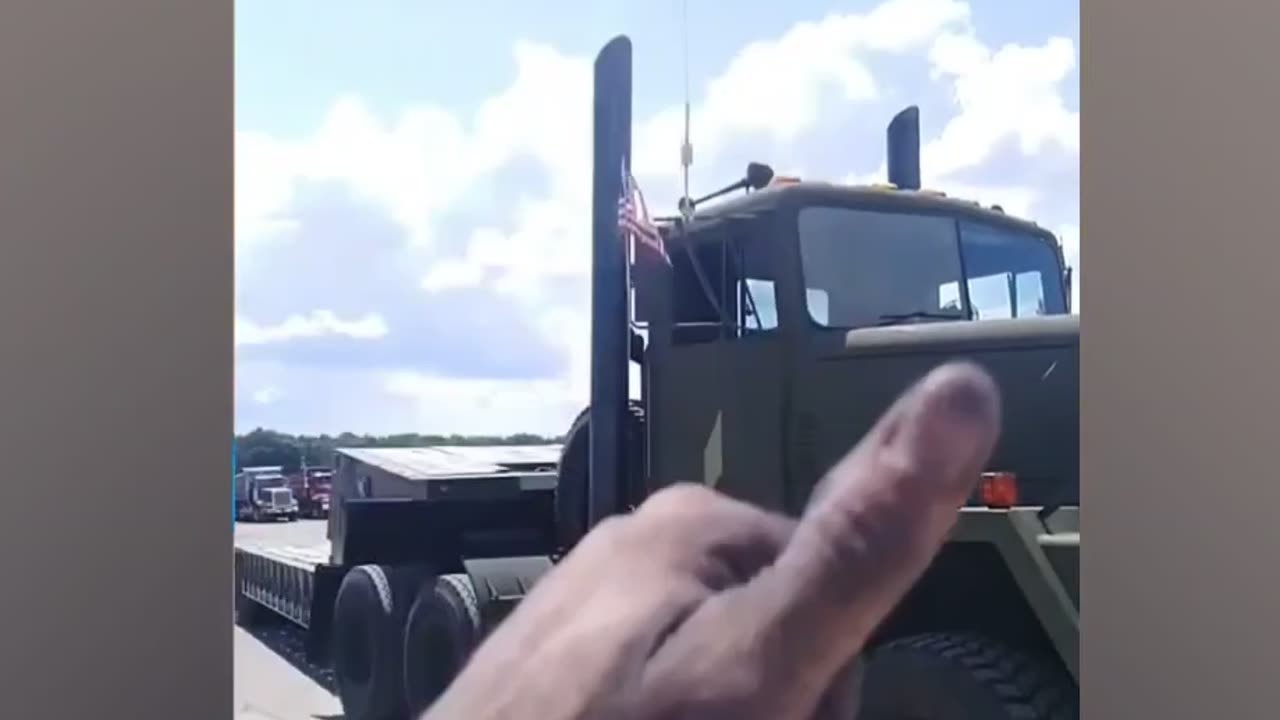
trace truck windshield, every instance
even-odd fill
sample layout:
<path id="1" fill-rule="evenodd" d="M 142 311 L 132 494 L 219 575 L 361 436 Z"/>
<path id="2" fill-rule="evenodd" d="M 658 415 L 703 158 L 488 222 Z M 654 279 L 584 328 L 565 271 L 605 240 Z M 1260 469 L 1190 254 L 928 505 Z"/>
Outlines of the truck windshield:
<path id="1" fill-rule="evenodd" d="M 815 323 L 828 327 L 853 328 L 910 322 L 935 322 L 956 319 L 991 319 L 1067 313 L 1058 256 L 1053 246 L 1032 235 L 945 216 L 885 212 L 826 206 L 801 208 L 798 217 L 799 244 L 809 313 Z"/>

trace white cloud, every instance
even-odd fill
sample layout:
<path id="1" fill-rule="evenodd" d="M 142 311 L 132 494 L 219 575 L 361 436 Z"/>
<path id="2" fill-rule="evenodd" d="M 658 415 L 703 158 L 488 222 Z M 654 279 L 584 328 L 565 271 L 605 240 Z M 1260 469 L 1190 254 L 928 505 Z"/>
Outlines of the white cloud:
<path id="1" fill-rule="evenodd" d="M 254 402 L 260 405 L 271 405 L 280 400 L 283 395 L 279 388 L 269 386 L 259 389 L 253 393 L 253 398 Z"/>
<path id="2" fill-rule="evenodd" d="M 925 141 L 921 150 L 922 184 L 986 204 L 998 204 L 1012 214 L 1030 217 L 1032 205 L 1040 198 L 1040 191 L 1035 187 L 957 182 L 953 176 L 982 166 L 1003 141 L 1014 140 L 1024 155 L 1033 156 L 1050 146 L 1078 156 L 1080 113 L 1066 108 L 1061 85 L 1075 65 L 1076 50 L 1071 39 L 1053 38 L 1039 47 L 1012 45 L 993 51 L 969 31 L 943 33 L 934 38 L 928 53 L 933 77 L 951 83 L 958 112 L 948 120 L 935 138 Z M 844 181 L 855 183 L 884 182 L 887 170 L 883 163 L 872 173 L 851 173 Z"/>
<path id="3" fill-rule="evenodd" d="M 485 277 L 484 268 L 476 263 L 454 258 L 447 258 L 440 261 L 429 269 L 421 284 L 424 289 L 435 292 L 463 288 L 475 287 L 481 285 Z"/>
<path id="4" fill-rule="evenodd" d="M 416 410 L 413 430 L 424 433 L 457 434 L 498 434 L 505 435 L 528 432 L 556 435 L 567 429 L 558 419 L 575 413 L 581 408 L 565 392 L 563 384 L 557 381 L 462 380 L 409 372 L 388 373 L 383 379 L 385 389 L 391 396 L 410 401 Z"/>
<path id="5" fill-rule="evenodd" d="M 963 29 L 969 18 L 969 7 L 958 0 L 889 0 L 868 13 L 831 14 L 817 22 L 799 22 L 777 39 L 752 43 L 740 50 L 724 71 L 707 84 L 704 99 L 692 109 L 690 126 L 697 143 L 696 163 L 700 166 L 713 162 L 732 139 L 757 133 L 781 142 L 793 142 L 818 123 L 824 103 L 864 103 L 877 99 L 881 90 L 870 64 L 877 54 L 907 54 L 925 49 L 941 33 Z M 679 170 L 677 154 L 683 131 L 683 110 L 672 106 L 636 127 L 635 173 L 671 180 Z"/>
<path id="6" fill-rule="evenodd" d="M 292 213 L 300 182 L 336 181 L 399 224 L 426 261 L 415 273 L 424 299 L 459 288 L 483 288 L 524 309 L 538 330 L 565 351 L 570 361 L 561 378 L 546 381 L 460 380 L 405 371 L 382 376 L 381 387 L 420 408 L 418 431 L 441 422 L 518 430 L 560 426 L 585 402 L 588 385 L 588 321 L 584 279 L 589 271 L 591 58 L 566 56 L 549 47 L 519 42 L 514 49 L 516 72 L 512 83 L 467 118 L 440 107 L 418 107 L 389 122 L 376 116 L 354 96 L 337 101 L 311 136 L 289 142 L 250 132 L 237 134 L 237 261 L 251 263 L 264 243 L 289 237 L 298 220 Z M 1056 37 L 1040 45 L 987 47 L 971 24 L 969 6 L 957 0 L 889 0 L 867 13 L 832 14 L 815 22 L 799 23 L 777 37 L 747 45 L 696 93 L 693 115 L 696 149 L 695 180 L 743 164 L 732 155 L 735 142 L 759 136 L 784 148 L 799 148 L 833 108 L 876 103 L 890 79 L 876 73 L 884 56 L 911 56 L 927 61 L 933 79 L 954 97 L 955 114 L 922 148 L 925 180 L 933 186 L 1026 216 L 1047 200 L 1042 189 L 1017 179 L 991 182 L 970 177 L 1010 142 L 1029 163 L 1051 148 L 1078 155 L 1079 113 L 1065 107 L 1061 84 L 1076 62 L 1073 42 Z M 441 238 L 441 218 L 467 201 L 506 164 L 517 158 L 533 159 L 545 170 L 547 183 L 521 192 L 511 223 L 472 223 L 458 251 L 446 252 L 459 238 Z M 683 110 L 674 96 L 671 106 L 636 116 L 634 164 L 653 205 L 668 206 L 675 199 Z M 373 339 L 394 331 L 377 314 L 346 321 L 319 310 L 270 327 L 253 323 L 253 307 L 241 307 L 237 325 L 237 345 L 262 344 L 326 335 Z M 848 167 L 849 176 L 883 178 L 883 169 Z M 494 337 L 494 352 L 517 352 Z M 637 48 L 637 65 L 653 49 Z"/>
<path id="7" fill-rule="evenodd" d="M 275 325 L 263 325 L 238 315 L 235 324 L 235 345 L 240 346 L 271 344 L 306 338 L 316 338 L 328 336 L 341 336 L 353 339 L 366 340 L 379 338 L 387 335 L 388 329 L 382 317 L 374 312 L 355 320 L 344 320 L 327 310 L 316 310 L 306 315 L 293 315 Z"/>
<path id="8" fill-rule="evenodd" d="M 1068 38 L 1054 38 L 1040 47 L 1010 45 L 993 52 L 971 35 L 944 35 L 934 44 L 931 56 L 935 76 L 953 81 L 960 112 L 945 127 L 937 138 L 922 147 L 922 162 L 928 174 L 940 178 L 961 170 L 977 166 L 986 161 L 1001 140 L 1015 137 L 1023 154 L 1034 155 L 1053 144 L 1074 153 L 1079 151 L 1079 112 L 1067 110 L 1061 92 L 1061 83 L 1076 65 L 1076 47 Z"/>
<path id="9" fill-rule="evenodd" d="M 295 197 L 295 184 L 298 177 L 295 148 L 260 133 L 250 132 L 237 132 L 235 146 L 235 230 L 238 262 L 249 260 L 253 246 L 288 233 L 295 226 L 285 214 Z"/>

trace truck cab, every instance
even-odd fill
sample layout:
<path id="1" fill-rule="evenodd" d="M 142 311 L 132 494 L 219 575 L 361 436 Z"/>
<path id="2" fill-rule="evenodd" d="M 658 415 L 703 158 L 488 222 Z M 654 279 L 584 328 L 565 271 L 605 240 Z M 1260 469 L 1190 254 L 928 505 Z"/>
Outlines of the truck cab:
<path id="1" fill-rule="evenodd" d="M 237 519 L 247 519 L 257 522 L 282 519 L 292 521 L 297 519 L 299 512 L 298 502 L 281 467 L 273 466 L 244 467 L 236 477 L 236 495 Z"/>
<path id="2" fill-rule="evenodd" d="M 304 467 L 297 472 L 290 475 L 288 483 L 297 501 L 301 516 L 314 519 L 327 519 L 330 509 L 330 503 L 334 473 L 333 468 L 323 467 Z"/>
<path id="3" fill-rule="evenodd" d="M 852 186 L 774 179 L 766 188 L 704 210 L 688 222 L 671 223 L 662 229 L 671 263 L 636 263 L 634 272 L 635 318 L 648 336 L 641 361 L 645 416 L 651 420 L 646 426 L 647 467 L 632 470 L 644 476 L 640 494 L 651 492 L 666 478 L 695 479 L 752 502 L 797 514 L 820 475 L 873 424 L 883 408 L 943 357 L 967 357 L 983 364 L 1001 384 L 1009 422 L 991 469 L 1016 473 L 1024 502 L 1064 502 L 1077 500 L 1078 434 L 1078 318 L 1069 311 L 1069 282 L 1060 245 L 1047 230 L 994 209 L 930 192 L 893 186 Z"/>

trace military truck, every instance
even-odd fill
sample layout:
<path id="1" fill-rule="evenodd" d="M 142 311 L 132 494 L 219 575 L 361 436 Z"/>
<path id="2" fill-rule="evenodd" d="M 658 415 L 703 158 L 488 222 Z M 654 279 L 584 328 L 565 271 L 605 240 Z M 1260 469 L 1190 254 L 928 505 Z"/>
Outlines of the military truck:
<path id="1" fill-rule="evenodd" d="M 631 42 L 623 35 L 605 45 L 595 62 L 591 310 L 591 399 L 565 436 L 552 496 L 514 493 L 501 499 L 456 497 L 450 504 L 371 496 L 368 489 L 335 482 L 328 563 L 315 569 L 315 594 L 294 593 L 296 582 L 258 558 L 236 557 L 241 597 L 310 598 L 313 650 L 331 661 L 347 720 L 414 717 L 440 695 L 472 651 L 550 567 L 603 518 L 628 511 L 671 480 L 698 480 L 764 507 L 799 514 L 818 479 L 914 381 L 948 359 L 969 359 L 987 368 L 1003 392 L 1005 430 L 974 496 L 959 512 L 956 530 L 931 567 L 875 634 L 864 660 L 861 718 L 1065 719 L 1078 717 L 1078 317 L 1070 314 L 1070 276 L 1054 235 L 1032 222 L 920 187 L 918 110 L 908 107 L 888 125 L 886 184 L 849 186 L 777 177 L 767 165 L 751 163 L 742 179 L 702 199 L 682 199 L 678 216 L 646 224 L 619 212 L 631 208 Z M 632 363 L 641 369 L 637 399 L 628 384 Z"/>

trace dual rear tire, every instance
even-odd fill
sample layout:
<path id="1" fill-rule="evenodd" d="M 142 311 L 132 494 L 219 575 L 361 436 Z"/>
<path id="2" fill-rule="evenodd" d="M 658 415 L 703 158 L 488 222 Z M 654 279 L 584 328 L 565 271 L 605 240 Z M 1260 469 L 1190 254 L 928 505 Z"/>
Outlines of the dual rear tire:
<path id="1" fill-rule="evenodd" d="M 440 697 L 460 671 L 481 638 L 481 618 L 477 600 L 470 580 L 465 574 L 438 576 L 434 581 L 422 584 L 406 623 L 403 644 L 403 690 L 407 705 L 413 717 L 423 712 Z"/>
<path id="2" fill-rule="evenodd" d="M 480 617 L 469 579 L 464 575 L 432 576 L 422 569 L 364 565 L 351 569 L 342 581 L 334 605 L 332 645 L 336 688 L 346 720 L 414 720 L 440 696 L 465 662 L 480 637 Z"/>

